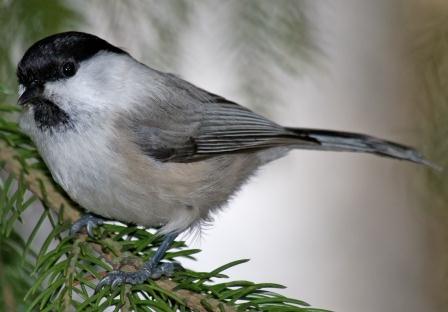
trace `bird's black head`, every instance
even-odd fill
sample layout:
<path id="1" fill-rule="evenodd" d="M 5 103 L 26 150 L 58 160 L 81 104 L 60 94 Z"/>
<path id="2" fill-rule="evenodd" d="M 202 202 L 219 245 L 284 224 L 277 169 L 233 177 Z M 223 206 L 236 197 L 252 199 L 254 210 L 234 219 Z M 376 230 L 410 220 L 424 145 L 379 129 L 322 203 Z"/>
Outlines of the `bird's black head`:
<path id="1" fill-rule="evenodd" d="M 67 78 L 72 76 L 76 73 L 79 63 L 90 58 L 94 55 L 101 51 L 107 51 L 122 54 L 126 52 L 102 39 L 90 34 L 79 32 L 64 32 L 47 37 L 36 42 L 28 49 L 21 60 L 18 65 L 17 74 L 19 83 L 26 87 L 34 83 L 50 81 Z"/>
<path id="2" fill-rule="evenodd" d="M 64 32 L 47 37 L 33 44 L 25 53 L 18 65 L 17 72 L 18 81 L 22 89 L 22 93 L 18 102 L 20 105 L 31 104 L 35 107 L 34 112 L 34 116 L 37 124 L 45 128 L 50 128 L 67 120 L 69 116 L 50 100 L 42 96 L 46 82 L 68 79 L 76 74 L 81 62 L 88 60 L 99 52 L 104 51 L 120 54 L 126 54 L 126 52 L 102 39 L 96 36 L 90 34 L 79 32 Z"/>

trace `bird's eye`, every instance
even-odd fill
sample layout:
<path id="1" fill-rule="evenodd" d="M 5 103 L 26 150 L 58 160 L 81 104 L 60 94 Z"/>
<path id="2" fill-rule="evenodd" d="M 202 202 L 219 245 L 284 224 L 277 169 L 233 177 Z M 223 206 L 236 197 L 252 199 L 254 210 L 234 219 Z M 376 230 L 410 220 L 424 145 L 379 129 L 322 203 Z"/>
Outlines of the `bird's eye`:
<path id="1" fill-rule="evenodd" d="M 71 77 L 75 75 L 76 71 L 76 67 L 74 63 L 72 62 L 67 62 L 63 64 L 62 68 L 62 72 L 65 77 Z"/>

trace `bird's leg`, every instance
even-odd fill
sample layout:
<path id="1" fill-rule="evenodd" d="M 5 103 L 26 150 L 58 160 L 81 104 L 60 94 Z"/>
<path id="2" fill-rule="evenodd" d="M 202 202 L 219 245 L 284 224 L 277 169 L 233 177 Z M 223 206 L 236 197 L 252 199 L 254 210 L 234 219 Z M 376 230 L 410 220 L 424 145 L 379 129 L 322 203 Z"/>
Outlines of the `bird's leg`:
<path id="1" fill-rule="evenodd" d="M 165 236 L 163 242 L 156 251 L 155 255 L 151 259 L 147 261 L 139 271 L 133 272 L 113 271 L 109 273 L 102 279 L 101 279 L 96 288 L 96 292 L 100 290 L 104 286 L 109 285 L 113 288 L 122 284 L 130 284 L 134 285 L 142 283 L 149 279 L 159 279 L 162 275 L 171 276 L 173 273 L 176 265 L 173 263 L 159 263 L 163 258 L 175 239 L 178 235 L 178 233 L 171 233 L 166 235 Z"/>
<path id="2" fill-rule="evenodd" d="M 90 237 L 93 237 L 93 229 L 99 225 L 103 224 L 105 220 L 95 215 L 88 213 L 86 214 L 85 214 L 79 219 L 74 223 L 72 225 L 69 232 L 69 235 L 72 236 L 78 233 L 82 230 L 83 227 L 86 227 L 87 232 Z"/>

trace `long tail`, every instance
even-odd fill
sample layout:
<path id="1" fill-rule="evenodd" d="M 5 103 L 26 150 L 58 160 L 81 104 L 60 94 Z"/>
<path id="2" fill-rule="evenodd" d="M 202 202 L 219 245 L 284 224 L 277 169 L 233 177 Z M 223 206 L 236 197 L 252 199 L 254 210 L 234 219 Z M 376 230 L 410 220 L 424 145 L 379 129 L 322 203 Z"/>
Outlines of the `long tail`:
<path id="1" fill-rule="evenodd" d="M 339 151 L 358 152 L 375 154 L 380 156 L 393 158 L 412 162 L 429 166 L 437 170 L 441 170 L 441 168 L 425 159 L 418 151 L 410 147 L 389 141 L 384 140 L 370 136 L 361 134 L 347 132 L 324 130 L 297 128 L 287 128 L 287 130 L 293 133 L 303 140 L 306 139 L 313 141 L 318 144 L 298 144 L 298 148 L 309 149 L 332 151 Z"/>

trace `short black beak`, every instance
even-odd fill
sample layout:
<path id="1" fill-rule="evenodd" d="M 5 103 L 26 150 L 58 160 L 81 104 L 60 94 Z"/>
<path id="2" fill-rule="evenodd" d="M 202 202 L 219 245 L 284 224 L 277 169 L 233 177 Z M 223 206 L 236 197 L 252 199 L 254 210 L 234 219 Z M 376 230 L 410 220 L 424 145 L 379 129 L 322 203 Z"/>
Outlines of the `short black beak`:
<path id="1" fill-rule="evenodd" d="M 25 91 L 20 97 L 18 100 L 18 104 L 22 106 L 33 101 L 41 96 L 43 91 L 43 87 L 39 85 L 35 85 L 33 86 L 27 87 Z"/>

